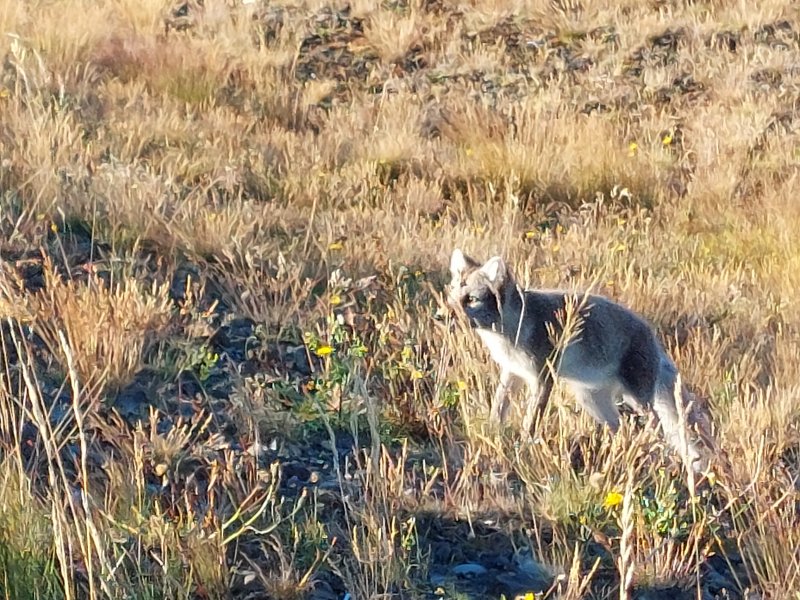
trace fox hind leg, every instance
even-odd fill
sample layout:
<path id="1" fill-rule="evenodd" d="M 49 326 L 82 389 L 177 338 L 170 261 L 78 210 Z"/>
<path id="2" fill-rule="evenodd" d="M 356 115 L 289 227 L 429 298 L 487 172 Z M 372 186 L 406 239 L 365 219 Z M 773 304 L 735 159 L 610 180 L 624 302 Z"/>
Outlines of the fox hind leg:
<path id="1" fill-rule="evenodd" d="M 618 430 L 620 422 L 620 417 L 616 402 L 617 390 L 615 386 L 596 388 L 589 388 L 581 386 L 573 386 L 573 392 L 581 406 L 601 425 L 608 425 L 610 429 L 614 432 Z"/>
<path id="2" fill-rule="evenodd" d="M 665 357 L 661 360 L 658 379 L 655 388 L 652 408 L 658 418 L 667 441 L 679 454 L 685 463 L 696 472 L 702 472 L 705 468 L 703 454 L 692 434 L 685 411 L 684 401 L 686 395 L 682 387 L 676 391 L 680 384 L 677 369 L 673 363 Z M 679 410 L 684 411 L 684 416 L 679 414 Z"/>

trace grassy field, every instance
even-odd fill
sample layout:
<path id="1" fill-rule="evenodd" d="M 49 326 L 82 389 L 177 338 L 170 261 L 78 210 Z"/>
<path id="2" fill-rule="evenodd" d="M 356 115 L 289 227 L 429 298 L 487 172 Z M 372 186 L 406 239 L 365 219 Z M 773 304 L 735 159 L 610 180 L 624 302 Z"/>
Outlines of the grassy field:
<path id="1" fill-rule="evenodd" d="M 800 7 L 790 0 L 540 0 L 254 1 L 70 0 L 0 0 L 0 339 L 0 587 L 3 599 L 245 599 L 606 598 L 800 598 L 800 178 Z M 505 432 L 488 427 L 488 405 L 498 372 L 470 333 L 435 321 L 454 246 L 482 259 L 501 253 L 527 286 L 591 290 L 629 305 L 651 321 L 687 383 L 711 410 L 716 437 L 730 464 L 690 490 L 680 462 L 649 422 L 630 416 L 617 436 L 598 430 L 559 388 L 535 441 L 519 438 L 519 406 Z"/>

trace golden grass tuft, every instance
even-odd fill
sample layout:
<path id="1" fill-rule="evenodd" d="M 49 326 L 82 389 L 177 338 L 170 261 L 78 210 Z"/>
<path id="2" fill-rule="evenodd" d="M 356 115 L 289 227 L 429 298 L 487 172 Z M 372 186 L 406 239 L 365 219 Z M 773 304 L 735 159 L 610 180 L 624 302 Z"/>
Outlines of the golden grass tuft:
<path id="1" fill-rule="evenodd" d="M 517 575 L 535 563 L 542 588 L 523 591 L 565 598 L 634 597 L 648 587 L 736 598 L 798 594 L 796 514 L 800 453 L 798 394 L 800 250 L 797 168 L 800 10 L 790 1 L 741 2 L 514 0 L 495 2 L 329 2 L 66 0 L 60 3 L 0 1 L 0 314 L 3 357 L 0 382 L 0 586 L 7 598 L 306 597 L 315 586 L 323 597 L 513 596 L 494 571 L 473 581 L 449 577 L 453 567 L 496 558 Z M 433 320 L 454 246 L 483 259 L 501 253 L 525 285 L 604 293 L 652 321 L 685 382 L 711 411 L 716 436 L 731 469 L 718 469 L 692 493 L 683 485 L 680 462 L 647 423 L 631 418 L 615 438 L 598 431 L 560 387 L 532 445 L 489 426 L 487 408 L 497 377 L 476 337 Z M 512 418 L 525 418 L 521 396 Z"/>
<path id="2" fill-rule="evenodd" d="M 63 335 L 74 358 L 76 372 L 82 385 L 88 388 L 99 386 L 117 388 L 125 385 L 142 366 L 143 354 L 148 338 L 152 344 L 152 335 L 166 327 L 170 319 L 171 305 L 166 288 L 153 286 L 149 289 L 130 279 L 118 283 L 113 281 L 109 283 L 91 273 L 86 281 L 62 278 L 50 263 L 44 266 L 44 289 L 33 294 L 20 291 L 13 280 L 6 279 L 3 283 L 2 317 L 26 324 L 44 342 L 65 373 L 69 365 L 58 338 Z"/>

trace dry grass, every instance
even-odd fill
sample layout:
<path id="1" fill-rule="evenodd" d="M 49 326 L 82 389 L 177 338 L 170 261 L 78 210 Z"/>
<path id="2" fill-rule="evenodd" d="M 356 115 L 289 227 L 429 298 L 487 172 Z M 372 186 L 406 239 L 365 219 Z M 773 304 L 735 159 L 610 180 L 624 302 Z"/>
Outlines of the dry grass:
<path id="1" fill-rule="evenodd" d="M 500 2 L 227 2 L 0 2 L 0 115 L 0 311 L 4 360 L 0 380 L 0 590 L 6 598 L 305 598 L 511 597 L 536 592 L 551 598 L 634 598 L 638 590 L 666 587 L 680 597 L 794 597 L 800 593 L 796 526 L 800 469 L 800 309 L 800 210 L 798 206 L 800 9 L 791 1 L 741 2 L 511 0 Z M 654 324 L 688 384 L 710 407 L 719 443 L 730 463 L 692 497 L 680 476 L 680 464 L 651 428 L 631 420 L 614 439 L 595 429 L 560 390 L 532 445 L 489 427 L 487 407 L 496 376 L 477 340 L 434 323 L 450 250 L 457 245 L 483 258 L 501 252 L 527 285 L 602 292 L 640 311 Z"/>

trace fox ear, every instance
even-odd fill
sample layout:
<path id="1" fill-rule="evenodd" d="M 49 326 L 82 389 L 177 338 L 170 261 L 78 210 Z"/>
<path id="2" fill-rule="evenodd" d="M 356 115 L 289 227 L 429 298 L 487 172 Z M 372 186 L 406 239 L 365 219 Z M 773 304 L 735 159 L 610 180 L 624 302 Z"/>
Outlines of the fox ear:
<path id="1" fill-rule="evenodd" d="M 509 275 L 507 266 L 501 257 L 497 256 L 488 260 L 481 268 L 481 272 L 485 275 L 487 279 L 495 288 L 499 288 L 505 282 Z"/>
<path id="2" fill-rule="evenodd" d="M 466 258 L 463 253 L 460 249 L 456 248 L 453 252 L 451 256 L 450 264 L 450 268 L 451 274 L 455 277 L 459 276 L 464 270 L 467 266 Z"/>
<path id="3" fill-rule="evenodd" d="M 476 268 L 479 264 L 478 262 L 463 253 L 460 249 L 456 248 L 453 252 L 451 257 L 450 266 L 451 273 L 455 276 L 460 276 L 464 270 Z"/>
<path id="4" fill-rule="evenodd" d="M 464 271 L 470 269 L 474 269 L 478 267 L 479 263 L 470 257 L 464 254 L 460 249 L 456 248 L 451 255 L 450 268 L 451 274 L 454 279 L 460 279 Z"/>

